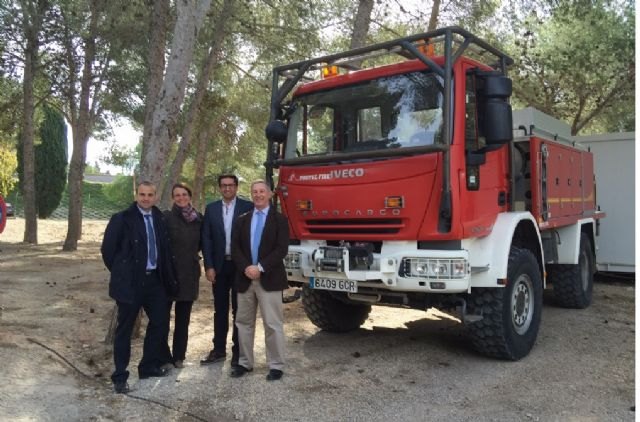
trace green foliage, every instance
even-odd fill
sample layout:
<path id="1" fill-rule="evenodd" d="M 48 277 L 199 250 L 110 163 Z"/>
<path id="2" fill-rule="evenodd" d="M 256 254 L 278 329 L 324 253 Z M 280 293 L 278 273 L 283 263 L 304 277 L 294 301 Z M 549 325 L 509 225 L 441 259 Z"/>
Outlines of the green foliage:
<path id="1" fill-rule="evenodd" d="M 7 78 L 3 75 L 0 75 L 0 144 L 9 144 L 13 146 L 17 143 L 17 136 L 22 114 L 22 90 L 20 85 L 17 81 Z"/>
<path id="2" fill-rule="evenodd" d="M 39 132 L 40 143 L 35 147 L 35 167 L 36 207 L 39 218 L 45 219 L 50 216 L 60 203 L 67 182 L 67 141 L 66 124 L 61 114 L 46 104 L 43 108 L 43 118 L 40 125 Z"/>
<path id="3" fill-rule="evenodd" d="M 117 206 L 123 207 L 130 203 L 134 200 L 134 195 L 133 176 L 117 176 L 113 182 L 109 184 L 105 184 L 102 190 L 105 198 L 110 204 Z"/>
<path id="4" fill-rule="evenodd" d="M 86 175 L 96 175 L 101 174 L 101 172 L 99 166 L 97 162 L 93 163 L 94 164 L 89 163 L 85 164 L 85 168 L 84 173 Z"/>
<path id="5" fill-rule="evenodd" d="M 67 149 L 66 126 L 61 113 L 46 105 L 40 109 L 36 111 L 36 122 L 39 128 L 34 141 L 35 167 L 36 208 L 39 218 L 47 218 L 59 205 L 66 186 L 67 170 Z M 23 151 L 21 141 L 17 146 L 17 162 L 18 186 L 22 194 L 24 176 Z"/>
<path id="6" fill-rule="evenodd" d="M 16 183 L 15 177 L 15 173 L 17 165 L 18 164 L 16 155 L 12 148 L 7 145 L 0 144 L 0 195 L 4 197 L 8 196 L 9 192 L 12 191 Z"/>
<path id="7" fill-rule="evenodd" d="M 634 3 L 625 1 L 587 0 L 565 1 L 554 2 L 555 7 L 546 14 L 533 10 L 525 17 L 510 46 L 511 51 L 516 60 L 516 70 L 512 73 L 516 103 L 525 106 L 532 106 L 555 117 L 566 121 L 571 125 L 573 134 L 591 132 L 597 128 L 629 128 L 633 122 L 633 109 L 635 85 Z"/>
<path id="8" fill-rule="evenodd" d="M 142 145 L 140 142 L 135 148 L 121 147 L 114 142 L 110 142 L 106 154 L 101 160 L 106 164 L 122 168 L 127 174 L 129 174 L 135 171 L 139 165 L 141 155 Z"/>

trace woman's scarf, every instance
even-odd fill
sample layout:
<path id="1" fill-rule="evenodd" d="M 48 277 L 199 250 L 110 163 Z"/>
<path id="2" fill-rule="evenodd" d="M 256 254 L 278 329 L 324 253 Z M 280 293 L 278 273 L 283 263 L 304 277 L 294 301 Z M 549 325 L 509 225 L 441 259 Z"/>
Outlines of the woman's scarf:
<path id="1" fill-rule="evenodd" d="M 182 216 L 186 222 L 192 222 L 198 218 L 198 216 L 197 211 L 193 208 L 191 204 L 189 203 L 188 205 L 184 207 L 180 207 L 176 205 L 175 205 L 178 210 L 180 211 Z"/>

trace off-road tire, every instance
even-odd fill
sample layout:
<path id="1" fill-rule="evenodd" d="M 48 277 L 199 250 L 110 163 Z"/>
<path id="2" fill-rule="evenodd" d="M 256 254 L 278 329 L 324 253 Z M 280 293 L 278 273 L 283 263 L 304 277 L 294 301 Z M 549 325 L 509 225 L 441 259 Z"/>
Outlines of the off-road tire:
<path id="1" fill-rule="evenodd" d="M 557 264 L 548 266 L 548 277 L 552 287 L 554 302 L 560 306 L 566 308 L 583 309 L 588 307 L 592 302 L 594 258 L 589 237 L 583 232 L 580 240 L 579 263 L 576 265 L 561 265 Z"/>
<path id="2" fill-rule="evenodd" d="M 532 252 L 527 249 L 512 247 L 509 256 L 507 276 L 507 285 L 503 288 L 483 288 L 473 289 L 468 304 L 468 308 L 471 313 L 482 316 L 481 320 L 468 324 L 467 328 L 472 344 L 477 351 L 487 356 L 507 360 L 519 360 L 528 354 L 535 343 L 540 323 L 542 307 L 542 279 L 537 261 Z"/>
<path id="3" fill-rule="evenodd" d="M 306 315 L 313 324 L 326 331 L 339 333 L 351 331 L 360 327 L 366 320 L 371 310 L 371 305 L 349 303 L 333 296 L 331 292 L 312 289 L 305 285 L 302 291 L 302 302 Z"/>

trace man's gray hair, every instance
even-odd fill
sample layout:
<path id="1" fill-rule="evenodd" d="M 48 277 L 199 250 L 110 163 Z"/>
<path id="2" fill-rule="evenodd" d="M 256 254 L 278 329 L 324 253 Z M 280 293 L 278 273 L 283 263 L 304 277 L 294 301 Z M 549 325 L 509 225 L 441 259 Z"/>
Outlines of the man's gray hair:
<path id="1" fill-rule="evenodd" d="M 268 182 L 262 179 L 255 179 L 251 184 L 250 189 L 253 190 L 254 185 L 259 184 L 263 184 L 270 190 L 268 191 L 272 191 L 272 188 Z"/>

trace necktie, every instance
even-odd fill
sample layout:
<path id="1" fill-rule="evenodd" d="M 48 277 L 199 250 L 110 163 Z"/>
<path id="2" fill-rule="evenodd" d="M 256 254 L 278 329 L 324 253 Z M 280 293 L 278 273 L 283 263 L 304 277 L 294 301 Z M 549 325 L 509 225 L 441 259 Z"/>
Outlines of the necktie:
<path id="1" fill-rule="evenodd" d="M 261 211 L 257 211 L 255 215 L 256 219 L 256 223 L 254 235 L 252 245 L 252 261 L 255 266 L 258 262 L 258 254 L 261 237 L 262 232 L 264 227 L 264 213 Z"/>
<path id="2" fill-rule="evenodd" d="M 153 268 L 155 267 L 157 258 L 156 253 L 156 243 L 155 234 L 153 228 L 151 224 L 151 215 L 144 215 L 145 222 L 147 234 L 148 244 L 148 248 L 149 262 Z"/>

